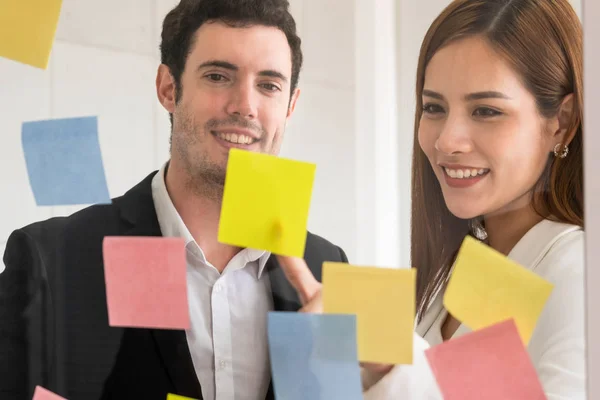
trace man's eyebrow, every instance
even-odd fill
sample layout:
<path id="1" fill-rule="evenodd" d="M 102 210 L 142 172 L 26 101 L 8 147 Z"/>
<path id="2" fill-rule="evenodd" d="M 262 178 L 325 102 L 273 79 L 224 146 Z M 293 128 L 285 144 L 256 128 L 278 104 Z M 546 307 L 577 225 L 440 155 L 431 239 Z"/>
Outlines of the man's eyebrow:
<path id="1" fill-rule="evenodd" d="M 214 67 L 221 68 L 233 71 L 238 71 L 240 67 L 227 61 L 221 60 L 209 60 L 199 65 L 197 69 L 199 71 L 206 68 Z M 284 74 L 278 71 L 274 70 L 264 70 L 259 72 L 258 76 L 270 77 L 279 79 L 287 83 L 289 80 Z"/>
<path id="2" fill-rule="evenodd" d="M 268 77 L 277 78 L 287 83 L 288 82 L 288 78 L 283 74 L 275 70 L 264 70 L 259 72 L 259 76 L 263 76 Z"/>
<path id="3" fill-rule="evenodd" d="M 221 60 L 211 60 L 204 62 L 197 67 L 197 71 L 198 71 L 205 68 L 212 67 L 216 67 L 230 70 L 235 71 L 239 70 L 239 67 L 229 62 Z"/>

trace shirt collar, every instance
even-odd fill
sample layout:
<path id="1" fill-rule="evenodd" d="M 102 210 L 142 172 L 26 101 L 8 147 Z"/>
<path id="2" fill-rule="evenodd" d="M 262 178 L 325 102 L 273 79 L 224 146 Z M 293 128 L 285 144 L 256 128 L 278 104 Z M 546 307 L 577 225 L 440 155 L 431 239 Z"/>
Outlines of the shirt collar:
<path id="1" fill-rule="evenodd" d="M 267 262 L 271 255 L 271 253 L 266 251 L 250 249 L 247 249 L 252 252 L 256 252 L 260 255 L 258 259 L 258 273 L 257 278 L 260 279 L 264 271 Z"/>
<path id="2" fill-rule="evenodd" d="M 158 221 L 163 237 L 179 237 L 185 240 L 186 249 L 191 250 L 200 258 L 203 263 L 208 264 L 204 253 L 200 247 L 195 241 L 176 209 L 168 193 L 165 181 L 165 174 L 169 164 L 167 161 L 160 169 L 158 173 L 153 177 L 152 184 L 152 194 Z M 247 248 L 242 250 L 246 264 L 252 262 L 258 261 L 258 268 L 257 279 L 261 278 L 268 260 L 271 255 L 268 251 Z"/>
<path id="3" fill-rule="evenodd" d="M 165 173 L 168 166 L 168 162 L 163 165 L 159 171 L 154 177 L 152 181 L 152 194 L 155 206 L 157 216 L 163 237 L 179 237 L 185 240 L 186 248 L 190 243 L 195 242 L 192 236 L 176 209 L 167 191 L 165 180 Z"/>

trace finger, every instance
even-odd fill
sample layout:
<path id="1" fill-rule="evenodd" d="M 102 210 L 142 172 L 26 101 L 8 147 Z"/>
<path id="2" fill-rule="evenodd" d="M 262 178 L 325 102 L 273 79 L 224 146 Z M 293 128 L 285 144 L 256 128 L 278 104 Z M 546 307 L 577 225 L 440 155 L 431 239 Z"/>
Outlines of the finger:
<path id="1" fill-rule="evenodd" d="M 322 314 L 323 312 L 322 293 L 323 292 L 319 290 L 310 300 L 306 305 L 300 309 L 300 312 L 309 313 L 317 313 Z"/>
<path id="2" fill-rule="evenodd" d="M 297 292 L 300 298 L 302 305 L 306 305 L 321 289 L 321 284 L 317 281 L 304 260 L 300 258 L 278 255 L 277 258 L 288 280 Z"/>
<path id="3" fill-rule="evenodd" d="M 384 374 L 390 371 L 394 366 L 393 364 L 385 364 L 366 362 L 362 362 L 361 364 L 360 362 L 360 367 L 364 368 L 374 373 Z"/>

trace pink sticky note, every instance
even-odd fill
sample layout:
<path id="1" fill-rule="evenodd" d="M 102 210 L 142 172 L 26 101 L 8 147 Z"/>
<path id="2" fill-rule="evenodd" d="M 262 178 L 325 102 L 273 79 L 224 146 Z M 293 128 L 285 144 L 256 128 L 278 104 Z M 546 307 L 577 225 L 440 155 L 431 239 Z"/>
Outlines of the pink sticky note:
<path id="1" fill-rule="evenodd" d="M 534 367 L 525 348 L 513 319 L 511 319 L 448 341 L 427 350 L 426 356 L 445 400 L 541 400 L 546 398 Z"/>
<path id="2" fill-rule="evenodd" d="M 103 244 L 104 266 L 109 322 L 110 326 L 170 329 L 189 329 L 190 321 L 187 294 L 185 244 L 183 238 L 148 237 L 105 237 Z"/>
<path id="3" fill-rule="evenodd" d="M 33 400 L 66 400 L 66 399 L 40 386 L 36 386 L 33 397 Z"/>

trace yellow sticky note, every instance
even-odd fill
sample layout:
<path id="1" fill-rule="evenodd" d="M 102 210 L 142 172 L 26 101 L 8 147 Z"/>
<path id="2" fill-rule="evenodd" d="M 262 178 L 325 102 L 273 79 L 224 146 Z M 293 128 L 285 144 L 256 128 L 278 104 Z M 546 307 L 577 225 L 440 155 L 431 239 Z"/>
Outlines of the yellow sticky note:
<path id="1" fill-rule="evenodd" d="M 237 246 L 265 250 L 281 255 L 303 257 L 306 241 L 308 216 L 316 167 L 315 164 L 286 159 L 270 155 L 257 153 L 231 148 L 229 155 L 218 234 L 219 242 Z"/>
<path id="2" fill-rule="evenodd" d="M 169 393 L 167 396 L 167 400 L 196 400 L 188 397 L 173 394 Z"/>
<path id="3" fill-rule="evenodd" d="M 53 44 L 62 4 L 62 0 L 0 0 L 0 56 L 40 68 L 46 69 Z"/>
<path id="4" fill-rule="evenodd" d="M 355 266 L 343 263 L 325 262 L 323 266 L 323 308 L 325 313 L 334 314 L 355 314 L 357 321 L 358 356 L 360 361 L 393 364 L 413 364 L 413 340 L 415 309 L 415 291 L 416 275 L 414 269 L 398 269 Z"/>
<path id="5" fill-rule="evenodd" d="M 554 285 L 500 253 L 467 235 L 460 249 L 444 297 L 444 306 L 457 319 L 472 329 L 476 330 L 496 324 L 513 317 L 524 344 L 528 343 L 541 313 L 553 289 Z"/>

